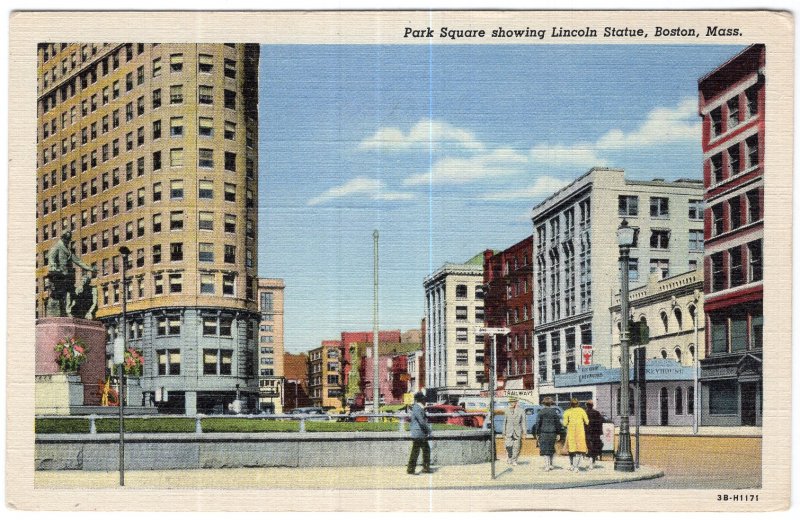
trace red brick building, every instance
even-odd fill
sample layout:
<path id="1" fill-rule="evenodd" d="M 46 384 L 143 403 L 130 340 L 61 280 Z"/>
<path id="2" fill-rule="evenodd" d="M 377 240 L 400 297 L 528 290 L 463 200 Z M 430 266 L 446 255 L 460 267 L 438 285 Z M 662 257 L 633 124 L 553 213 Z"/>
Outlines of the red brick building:
<path id="1" fill-rule="evenodd" d="M 702 425 L 761 425 L 763 315 L 762 248 L 763 244 L 765 128 L 765 46 L 753 44 L 699 80 L 699 113 L 702 118 L 702 136 L 705 220 L 704 251 L 706 334 L 706 356 L 702 362 Z"/>
<path id="2" fill-rule="evenodd" d="M 498 253 L 488 250 L 484 253 L 484 282 L 487 286 L 484 302 L 485 323 L 486 327 L 508 327 L 512 332 L 506 336 L 497 336 L 497 368 L 498 388 L 505 390 L 532 389 L 534 385 L 533 366 L 533 296 L 532 263 L 533 237 L 531 236 Z M 484 362 L 486 382 L 489 376 L 490 350 L 492 346 L 492 338 L 487 336 L 484 340 L 485 344 Z"/>
<path id="3" fill-rule="evenodd" d="M 296 354 L 284 353 L 284 412 L 299 407 L 311 406 L 311 401 L 308 392 L 308 356 L 305 354 Z"/>

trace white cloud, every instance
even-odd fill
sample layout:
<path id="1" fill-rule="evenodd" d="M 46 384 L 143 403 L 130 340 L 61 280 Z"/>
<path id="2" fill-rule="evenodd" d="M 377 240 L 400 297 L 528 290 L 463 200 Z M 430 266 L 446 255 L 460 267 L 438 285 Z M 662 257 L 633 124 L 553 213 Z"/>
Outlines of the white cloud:
<path id="1" fill-rule="evenodd" d="M 572 145 L 564 145 L 560 144 L 551 146 L 540 144 L 532 148 L 531 157 L 535 162 L 561 166 L 605 166 L 607 160 L 602 157 L 603 152 L 637 148 L 644 148 L 677 142 L 699 142 L 701 135 L 701 125 L 696 114 L 697 100 L 692 98 L 686 98 L 674 107 L 658 107 L 650 111 L 644 121 L 635 129 L 627 133 L 617 128 L 609 130 L 594 143 L 583 142 Z"/>
<path id="2" fill-rule="evenodd" d="M 515 200 L 519 199 L 526 200 L 530 200 L 541 199 L 551 195 L 568 184 L 568 181 L 551 176 L 539 176 L 532 185 L 508 190 L 489 193 L 482 197 L 485 200 Z"/>
<path id="3" fill-rule="evenodd" d="M 472 151 L 482 151 L 486 147 L 470 132 L 441 121 L 424 119 L 416 123 L 406 134 L 398 127 L 384 127 L 377 130 L 375 134 L 359 143 L 359 149 L 366 150 L 378 149 L 385 151 L 395 151 L 413 148 L 420 149 L 431 149 L 438 151 L 453 149 Z"/>
<path id="4" fill-rule="evenodd" d="M 406 192 L 396 192 L 386 191 L 386 186 L 384 182 L 380 180 L 361 177 L 356 177 L 339 186 L 331 188 L 316 197 L 310 199 L 307 203 L 308 206 L 316 206 L 337 198 L 350 197 L 365 197 L 371 200 L 391 201 L 404 200 L 409 200 L 414 198 L 414 194 Z"/>
<path id="5" fill-rule="evenodd" d="M 403 184 L 409 186 L 432 184 L 460 184 L 493 178 L 504 177 L 519 173 L 528 162 L 527 156 L 508 148 L 498 148 L 490 152 L 469 157 L 447 157 L 436 162 L 429 172 L 414 175 L 404 180 Z"/>

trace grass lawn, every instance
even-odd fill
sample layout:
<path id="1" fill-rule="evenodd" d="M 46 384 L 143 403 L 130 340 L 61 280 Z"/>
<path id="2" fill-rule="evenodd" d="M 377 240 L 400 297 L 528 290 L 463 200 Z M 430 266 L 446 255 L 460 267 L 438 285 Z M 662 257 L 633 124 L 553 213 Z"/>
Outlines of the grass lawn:
<path id="1" fill-rule="evenodd" d="M 230 418 L 205 418 L 200 422 L 204 433 L 239 432 L 244 433 L 255 432 L 299 432 L 299 421 L 285 421 L 265 419 L 253 419 L 234 417 Z M 124 430 L 128 433 L 193 433 L 196 427 L 194 418 L 172 417 L 156 417 L 149 418 L 126 418 Z M 306 432 L 397 432 L 400 426 L 395 422 L 347 422 L 306 420 Z M 49 418 L 35 420 L 35 430 L 36 434 L 67 434 L 90 433 L 89 419 L 66 418 L 62 419 Z M 95 420 L 97 433 L 117 433 L 119 427 L 117 418 L 103 418 Z M 432 424 L 434 430 L 450 430 L 473 429 L 457 425 L 445 424 Z M 408 431 L 408 426 L 404 424 L 404 429 Z"/>

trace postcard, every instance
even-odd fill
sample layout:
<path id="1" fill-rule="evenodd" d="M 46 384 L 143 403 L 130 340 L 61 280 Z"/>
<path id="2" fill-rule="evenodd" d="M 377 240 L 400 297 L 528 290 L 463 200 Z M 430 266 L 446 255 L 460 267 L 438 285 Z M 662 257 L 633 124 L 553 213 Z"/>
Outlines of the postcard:
<path id="1" fill-rule="evenodd" d="M 500 510 L 771 511 L 789 507 L 791 466 L 790 269 L 794 66 L 793 15 L 774 11 L 372 11 L 198 12 L 15 12 L 10 19 L 9 264 L 7 507 L 24 510 L 283 511 L 492 511 Z"/>

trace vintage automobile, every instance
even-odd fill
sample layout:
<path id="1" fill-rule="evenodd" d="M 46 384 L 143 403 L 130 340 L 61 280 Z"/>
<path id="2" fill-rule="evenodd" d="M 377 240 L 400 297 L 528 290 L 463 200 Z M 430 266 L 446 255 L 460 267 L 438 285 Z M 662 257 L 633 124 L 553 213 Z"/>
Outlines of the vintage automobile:
<path id="1" fill-rule="evenodd" d="M 477 416 L 468 415 L 464 408 L 460 406 L 447 404 L 435 404 L 427 406 L 425 410 L 428 417 L 428 421 L 433 424 L 451 424 L 472 427 L 480 427 L 482 424 L 481 418 Z M 431 416 L 431 414 L 456 414 L 449 416 Z"/>

